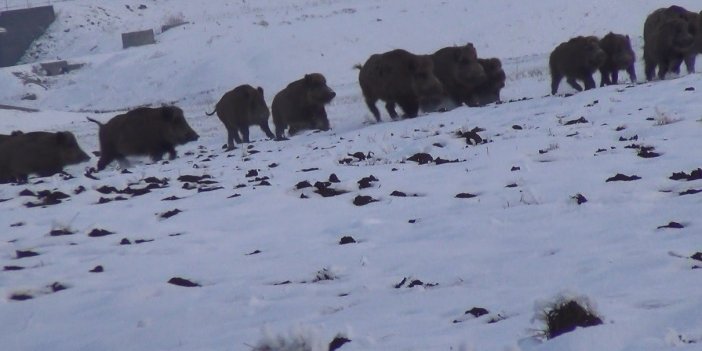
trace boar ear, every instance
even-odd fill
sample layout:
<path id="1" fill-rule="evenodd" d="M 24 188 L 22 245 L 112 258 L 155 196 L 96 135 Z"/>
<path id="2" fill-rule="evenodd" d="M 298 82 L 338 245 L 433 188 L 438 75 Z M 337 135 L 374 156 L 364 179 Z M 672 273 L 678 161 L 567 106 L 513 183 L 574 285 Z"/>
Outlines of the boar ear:
<path id="1" fill-rule="evenodd" d="M 264 92 L 263 88 L 259 86 L 257 89 L 258 91 L 261 95 L 262 96 L 264 96 Z"/>
<path id="2" fill-rule="evenodd" d="M 312 78 L 310 74 L 307 74 L 304 76 L 304 80 L 306 84 L 312 83 L 311 82 Z"/>

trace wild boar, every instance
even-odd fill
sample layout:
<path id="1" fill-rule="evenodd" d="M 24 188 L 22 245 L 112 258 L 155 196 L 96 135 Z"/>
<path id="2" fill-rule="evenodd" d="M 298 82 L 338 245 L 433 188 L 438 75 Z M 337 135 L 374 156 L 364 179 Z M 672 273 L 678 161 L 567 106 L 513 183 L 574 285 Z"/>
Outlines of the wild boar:
<path id="1" fill-rule="evenodd" d="M 224 94 L 217 104 L 214 111 L 206 114 L 210 116 L 216 113 L 225 126 L 228 134 L 227 140 L 228 150 L 234 149 L 234 140 L 238 143 L 249 143 L 249 126 L 254 125 L 258 125 L 267 136 L 272 139 L 275 138 L 268 125 L 268 120 L 270 115 L 270 111 L 264 99 L 264 92 L 261 87 L 255 88 L 250 85 L 241 85 Z"/>
<path id="2" fill-rule="evenodd" d="M 181 109 L 175 106 L 165 106 L 157 108 L 140 107 L 123 114 L 117 115 L 104 124 L 91 118 L 87 120 L 99 124 L 99 137 L 101 153 L 97 166 L 97 170 L 102 170 L 114 160 L 118 160 L 121 164 L 126 165 L 126 156 L 139 155 L 149 155 L 155 161 L 161 160 L 164 153 L 168 153 L 171 160 L 177 156 L 175 146 L 198 140 L 199 136 L 188 124 Z"/>
<path id="3" fill-rule="evenodd" d="M 578 36 L 558 45 L 551 54 L 549 60 L 549 66 L 552 80 L 551 85 L 551 91 L 552 95 L 556 94 L 561 80 L 565 76 L 568 84 L 578 91 L 582 91 L 583 87 L 578 84 L 576 80 L 580 80 L 584 82 L 584 89 L 587 90 L 597 87 L 592 76 L 604 62 L 606 58 L 606 53 L 599 47 L 599 38 L 592 36 Z"/>
<path id="4" fill-rule="evenodd" d="M 601 81 L 600 86 L 610 85 L 618 83 L 618 72 L 621 70 L 626 70 L 632 83 L 636 83 L 635 63 L 636 57 L 631 45 L 630 39 L 628 35 L 617 34 L 610 32 L 600 40 L 600 47 L 606 54 L 606 58 L 604 64 L 599 68 L 601 75 Z"/>
<path id="5" fill-rule="evenodd" d="M 457 105 L 465 104 L 469 106 L 475 106 L 479 105 L 476 93 L 476 89 L 487 81 L 487 76 L 483 66 L 478 60 L 477 53 L 472 43 L 469 43 L 463 46 L 446 47 L 439 50 L 431 55 L 434 67 L 434 73 L 442 84 L 445 93 L 452 98 Z"/>
<path id="6" fill-rule="evenodd" d="M 367 105 L 377 121 L 380 122 L 380 112 L 375 105 L 378 99 L 386 101 L 386 110 L 394 121 L 399 118 L 395 108 L 396 104 L 400 105 L 407 118 L 417 117 L 420 105 L 433 103 L 429 100 L 440 100 L 444 91 L 441 83 L 434 73 L 434 64 L 430 56 L 424 55 L 416 55 L 401 49 L 397 49 L 381 54 L 373 54 L 362 66 L 356 64 L 355 68 L 359 69 L 359 83 Z"/>
<path id="7" fill-rule="evenodd" d="M 695 48 L 695 37 L 698 31 L 699 25 L 689 19 L 690 14 L 694 14 L 677 5 L 659 9 L 649 15 L 644 24 L 644 57 L 646 78 L 650 81 L 654 78 L 656 67 L 658 67 L 658 79 L 664 79 L 668 71 L 672 69 L 675 73 L 679 73 L 679 68 L 682 61 L 686 62 L 688 71 L 693 72 L 696 53 Z"/>
<path id="8" fill-rule="evenodd" d="M 52 175 L 61 172 L 65 166 L 82 163 L 91 159 L 79 146 L 75 137 L 71 132 L 63 131 L 61 132 L 32 132 L 12 135 L 0 144 L 0 182 L 4 183 L 14 181 L 26 180 L 27 176 L 31 174 L 36 174 L 43 177 Z"/>
<path id="9" fill-rule="evenodd" d="M 289 84 L 286 88 L 277 93 L 272 102 L 272 113 L 276 131 L 275 130 L 276 140 L 285 140 L 285 130 L 288 129 L 288 134 L 293 135 L 302 130 L 311 129 L 328 130 L 330 127 L 325 107 L 325 105 L 332 101 L 336 94 L 331 88 L 327 86 L 326 79 L 322 74 L 317 73 L 306 74 L 303 78 Z"/>
<path id="10" fill-rule="evenodd" d="M 485 71 L 486 76 L 486 80 L 475 88 L 476 99 L 479 106 L 483 106 L 495 102 L 499 102 L 501 89 L 505 86 L 506 75 L 502 67 L 501 61 L 497 58 L 490 58 L 486 59 L 478 59 L 478 61 Z"/>

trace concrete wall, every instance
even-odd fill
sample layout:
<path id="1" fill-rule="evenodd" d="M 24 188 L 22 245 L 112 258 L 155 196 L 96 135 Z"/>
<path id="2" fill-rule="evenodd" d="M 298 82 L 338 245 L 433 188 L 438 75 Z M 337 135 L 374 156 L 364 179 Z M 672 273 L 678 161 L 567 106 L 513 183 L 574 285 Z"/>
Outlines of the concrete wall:
<path id="1" fill-rule="evenodd" d="M 55 19 L 55 14 L 53 6 L 34 7 L 33 8 L 7 11 L 0 12 L 0 26 L 7 31 L 4 33 L 0 33 L 0 67 L 14 66 L 24 54 L 34 40 L 41 37 Z"/>
<path id="2" fill-rule="evenodd" d="M 154 44 L 156 43 L 153 28 L 148 30 L 138 31 L 134 32 L 124 33 L 122 35 L 123 48 L 125 49 L 131 47 L 147 45 Z"/>

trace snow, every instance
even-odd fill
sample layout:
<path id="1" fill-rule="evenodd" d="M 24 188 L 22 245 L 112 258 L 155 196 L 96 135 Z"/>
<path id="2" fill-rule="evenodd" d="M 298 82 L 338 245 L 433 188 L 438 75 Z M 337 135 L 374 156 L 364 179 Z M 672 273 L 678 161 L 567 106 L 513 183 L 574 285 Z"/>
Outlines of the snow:
<path id="1" fill-rule="evenodd" d="M 82 174 L 98 160 L 65 168 L 75 179 L 31 178 L 27 185 L 0 185 L 0 239 L 0 265 L 25 267 L 21 271 L 0 271 L 0 335 L 3 350 L 248 350 L 261 343 L 304 340 L 325 346 L 339 333 L 352 340 L 339 350 L 476 350 L 544 351 L 559 350 L 698 350 L 702 341 L 702 298 L 699 293 L 701 262 L 688 258 L 701 250 L 699 228 L 700 194 L 678 195 L 688 189 L 702 189 L 702 180 L 676 181 L 668 178 L 675 172 L 689 172 L 702 166 L 697 150 L 702 149 L 701 75 L 685 74 L 662 81 L 600 88 L 566 97 L 549 97 L 548 53 L 558 44 L 575 35 L 629 34 L 640 58 L 645 15 L 670 3 L 656 0 L 515 2 L 503 0 L 449 1 L 290 0 L 206 1 L 151 0 L 140 2 L 75 0 L 54 4 L 59 18 L 23 65 L 0 69 L 0 103 L 40 109 L 36 114 L 0 109 L 0 134 L 16 130 L 71 130 L 87 153 L 98 150 L 97 129 L 86 117 L 104 121 L 136 105 L 176 102 L 201 139 L 179 147 L 177 160 L 155 163 L 136 157 L 127 175 L 115 163 L 91 179 Z M 365 61 L 369 55 L 400 47 L 421 54 L 472 41 L 481 57 L 500 57 L 508 77 L 502 100 L 530 99 L 479 108 L 463 108 L 392 123 L 382 110 L 383 123 L 376 123 L 364 104 L 353 65 Z M 269 141 L 257 127 L 250 128 L 253 143 L 225 153 L 226 132 L 218 118 L 205 116 L 225 91 L 244 83 L 265 87 L 267 101 L 290 82 L 312 72 L 322 72 L 338 95 L 328 108 L 332 131 L 303 133 L 283 142 Z M 594 305 L 605 323 L 546 340 L 539 337 L 544 324 L 534 317 L 543 305 L 565 296 L 578 296 Z M 60 58 L 86 66 L 59 77 L 40 77 L 47 89 L 17 80 L 14 71 L 33 75 L 33 64 Z M 168 178 L 168 186 L 141 196 L 120 195 L 128 200 L 98 204 L 99 199 L 118 197 L 96 191 L 103 186 L 143 188 L 147 177 Z M 27 209 L 23 204 L 37 199 L 18 195 L 23 189 L 60 191 L 72 196 L 58 205 Z M 121 50 L 120 32 L 153 28 L 157 31 L 157 45 Z M 295 186 L 300 181 L 327 181 L 333 172 L 341 181 L 330 186 L 349 193 L 327 198 Z M 419 151 L 459 163 L 419 165 L 407 159 Z M 455 133 L 477 127 L 488 143 L 470 146 Z M 183 189 L 182 175 L 209 175 L 216 183 Z M 660 157 L 642 158 L 626 145 L 654 146 Z M 172 277 L 186 278 L 202 286 L 189 288 L 167 284 Z M 162 33 L 160 27 L 174 17 L 190 22 Z M 351 202 L 360 194 L 379 200 L 359 208 Z M 605 182 L 618 173 L 642 178 L 631 182 Z M 476 306 L 490 313 L 476 319 L 463 313 Z M 379 180 L 360 190 L 357 180 L 372 175 Z M 16 250 L 31 250 L 41 255 L 16 260 Z M 103 237 L 87 236 L 96 227 L 116 233 Z M 678 1 L 678 5 L 700 11 L 697 1 Z M 74 235 L 49 236 L 53 229 L 70 229 Z M 35 298 L 17 302 L 9 297 L 26 292 Z M 342 236 L 352 236 L 358 243 L 338 245 Z M 659 228 L 673 221 L 683 224 L 683 229 Z M 176 208 L 183 212 L 166 219 L 160 215 Z M 579 193 L 589 200 L 580 206 L 572 197 Z M 19 100 L 27 93 L 37 93 L 36 101 Z M 467 200 L 454 197 L 460 192 L 478 195 Z M 223 186 L 220 190 L 198 192 L 197 188 Z M 324 268 L 332 279 L 315 279 Z M 371 156 L 363 160 L 348 155 L 358 152 Z M 389 196 L 395 190 L 418 196 Z M 54 281 L 68 287 L 53 293 Z M 583 116 L 588 123 L 565 125 Z M 407 287 L 416 278 L 425 285 Z M 574 93 L 564 82 L 561 93 Z M 100 264 L 104 273 L 88 272 Z M 118 245 L 126 237 L 133 245 Z"/>

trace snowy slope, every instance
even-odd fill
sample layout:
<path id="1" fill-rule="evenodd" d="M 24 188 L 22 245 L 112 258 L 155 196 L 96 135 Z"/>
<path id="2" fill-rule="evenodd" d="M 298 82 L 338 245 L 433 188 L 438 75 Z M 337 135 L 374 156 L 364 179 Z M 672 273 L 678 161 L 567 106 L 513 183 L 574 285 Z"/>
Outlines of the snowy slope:
<path id="1" fill-rule="evenodd" d="M 98 160 L 66 168 L 74 179 L 36 178 L 26 185 L 0 185 L 0 257 L 0 337 L 6 350 L 248 350 L 267 334 L 293 333 L 326 343 L 339 333 L 353 340 L 340 350 L 698 350 L 702 344 L 702 308 L 700 262 L 687 258 L 701 250 L 698 217 L 702 193 L 680 194 L 702 188 L 702 181 L 669 180 L 672 173 L 700 168 L 702 81 L 697 73 L 664 81 L 602 88 L 566 97 L 544 97 L 549 92 L 547 58 L 553 47 L 575 35 L 603 35 L 611 30 L 631 35 L 640 57 L 643 21 L 648 12 L 670 4 L 663 1 L 537 1 L 295 1 L 156 0 L 139 2 L 79 0 L 57 4 L 58 20 L 22 66 L 0 69 L 0 103 L 40 109 L 37 113 L 0 110 L 0 134 L 15 130 L 71 130 L 86 151 L 98 150 L 97 129 L 85 117 L 107 120 L 121 110 L 144 104 L 178 102 L 201 139 L 179 148 L 179 159 L 155 164 L 138 158 L 126 175 L 114 165 L 90 179 L 82 174 Z M 470 40 L 481 57 L 501 57 L 508 77 L 503 100 L 530 99 L 480 108 L 464 108 L 397 122 L 374 123 L 361 98 L 353 65 L 376 53 L 400 47 L 421 54 Z M 322 72 L 339 95 L 328 108 L 332 131 L 308 132 L 284 142 L 268 141 L 257 127 L 251 127 L 253 144 L 223 152 L 226 132 L 217 118 L 204 116 L 225 91 L 244 83 L 263 86 L 268 102 L 283 86 L 309 72 Z M 595 303 L 605 325 L 580 330 L 546 341 L 538 336 L 544 324 L 534 319 L 537 307 L 563 293 L 585 296 Z M 32 74 L 32 64 L 58 58 L 86 64 L 82 69 L 35 84 L 22 85 L 14 73 Z M 119 32 L 157 28 L 157 45 L 122 50 Z M 39 200 L 20 191 L 56 190 L 71 196 L 56 205 L 28 208 L 25 204 Z M 348 193 L 326 198 L 296 184 L 328 180 L 334 173 L 341 181 L 330 186 Z M 168 180 L 142 196 L 110 193 L 106 187 L 140 189 L 157 180 Z M 487 144 L 470 145 L 455 133 L 477 127 Z M 407 159 L 419 152 L 456 163 L 420 165 Z M 653 147 L 660 157 L 640 158 L 632 144 Z M 202 286 L 189 288 L 167 284 L 172 277 L 186 278 Z M 162 33 L 158 29 L 173 17 L 189 23 Z M 463 314 L 474 306 L 486 308 L 491 313 L 477 319 Z M 359 194 L 379 200 L 361 207 L 352 203 Z M 404 278 L 423 281 L 423 286 L 395 288 Z M 619 173 L 642 178 L 634 181 L 605 181 Z M 200 183 L 177 180 L 184 175 L 211 176 Z M 357 181 L 372 174 L 378 180 L 361 190 Z M 40 255 L 18 259 L 16 250 L 30 250 Z M 101 237 L 88 236 L 96 228 L 115 233 Z M 700 11 L 697 1 L 679 1 L 680 5 Z M 352 236 L 358 243 L 339 246 L 342 236 Z M 572 197 L 581 193 L 589 201 L 579 206 Z M 52 237 L 51 230 L 67 230 L 74 234 Z M 683 229 L 658 228 L 672 222 L 683 224 Z M 20 100 L 27 92 L 38 95 L 35 101 Z M 9 297 L 24 294 L 34 298 L 22 302 Z M 176 209 L 182 211 L 166 219 L 162 215 Z M 456 199 L 460 192 L 478 196 Z M 100 264 L 105 272 L 89 272 Z M 390 196 L 396 190 L 409 197 Z M 586 123 L 567 124 L 582 117 Z M 57 291 L 55 281 L 68 289 Z"/>

